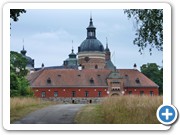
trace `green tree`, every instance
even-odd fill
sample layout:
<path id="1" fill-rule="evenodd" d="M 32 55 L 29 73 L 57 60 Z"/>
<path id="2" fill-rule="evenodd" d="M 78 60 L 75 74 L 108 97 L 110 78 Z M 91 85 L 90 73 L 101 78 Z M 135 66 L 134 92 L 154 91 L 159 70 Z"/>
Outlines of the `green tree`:
<path id="1" fill-rule="evenodd" d="M 34 94 L 30 91 L 29 84 L 29 83 L 27 79 L 26 78 L 28 71 L 26 68 L 27 63 L 27 59 L 20 54 L 16 52 L 12 51 L 10 53 L 10 95 L 11 97 L 18 96 L 31 96 Z"/>
<path id="2" fill-rule="evenodd" d="M 134 39 L 133 43 L 139 47 L 139 51 L 142 55 L 142 51 L 146 48 L 148 47 L 149 48 L 150 56 L 152 53 L 152 48 L 155 48 L 160 51 L 163 51 L 163 9 L 127 9 L 123 11 L 125 12 L 123 13 L 127 14 L 128 18 L 129 18 L 133 17 L 135 20 L 137 24 L 137 27 L 135 35 L 136 35 L 135 39 Z"/>
<path id="3" fill-rule="evenodd" d="M 22 9 L 10 9 L 10 18 L 14 20 L 12 21 L 16 21 L 14 22 L 18 21 L 18 17 L 21 15 L 19 14 L 26 13 L 26 10 Z"/>
<path id="4" fill-rule="evenodd" d="M 20 96 L 19 88 L 20 89 L 19 79 L 15 73 L 14 72 L 10 72 L 10 97 L 19 96 Z"/>
<path id="5" fill-rule="evenodd" d="M 10 54 L 10 64 L 11 64 L 10 66 L 11 72 L 17 73 L 15 74 L 19 77 L 26 76 L 28 72 L 28 70 L 26 68 L 27 63 L 27 59 L 20 54 L 20 53 L 13 51 L 11 51 Z"/>
<path id="6" fill-rule="evenodd" d="M 140 68 L 141 72 L 153 81 L 159 86 L 159 94 L 163 94 L 163 68 L 162 68 L 155 63 L 149 63 L 147 64 L 143 64 Z"/>

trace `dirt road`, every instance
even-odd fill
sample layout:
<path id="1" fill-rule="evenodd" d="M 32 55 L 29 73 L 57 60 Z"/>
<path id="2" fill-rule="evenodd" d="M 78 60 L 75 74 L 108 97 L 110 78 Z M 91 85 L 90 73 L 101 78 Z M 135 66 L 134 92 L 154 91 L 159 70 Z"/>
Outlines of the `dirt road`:
<path id="1" fill-rule="evenodd" d="M 60 105 L 55 105 L 42 109 L 39 110 L 31 113 L 19 121 L 17 121 L 13 124 L 73 124 L 74 122 L 74 118 L 76 114 L 80 109 L 82 107 L 86 105 L 80 104 L 58 104 Z"/>

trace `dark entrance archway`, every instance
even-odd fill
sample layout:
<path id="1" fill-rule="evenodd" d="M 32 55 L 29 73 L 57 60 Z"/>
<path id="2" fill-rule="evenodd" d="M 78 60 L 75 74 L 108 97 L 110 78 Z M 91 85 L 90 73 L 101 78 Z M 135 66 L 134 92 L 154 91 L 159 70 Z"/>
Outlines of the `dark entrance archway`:
<path id="1" fill-rule="evenodd" d="M 119 94 L 118 93 L 114 93 L 110 96 L 119 96 Z"/>

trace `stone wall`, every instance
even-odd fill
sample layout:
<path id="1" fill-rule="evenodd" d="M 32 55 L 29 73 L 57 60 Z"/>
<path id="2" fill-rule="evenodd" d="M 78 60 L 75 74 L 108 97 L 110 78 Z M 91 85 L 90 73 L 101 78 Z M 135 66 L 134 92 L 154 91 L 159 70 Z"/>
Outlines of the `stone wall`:
<path id="1" fill-rule="evenodd" d="M 47 98 L 41 98 L 42 100 L 49 101 L 53 101 L 62 103 L 67 104 L 94 104 L 99 103 L 105 98 L 69 98 L 55 97 L 51 97 Z"/>

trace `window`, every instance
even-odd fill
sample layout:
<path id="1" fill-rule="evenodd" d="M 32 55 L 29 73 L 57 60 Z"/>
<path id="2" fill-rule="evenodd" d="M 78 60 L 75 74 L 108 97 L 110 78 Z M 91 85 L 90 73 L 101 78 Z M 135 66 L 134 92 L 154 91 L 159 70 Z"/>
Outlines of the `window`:
<path id="1" fill-rule="evenodd" d="M 152 91 L 150 91 L 150 96 L 153 96 L 154 94 L 154 92 Z"/>
<path id="2" fill-rule="evenodd" d="M 93 78 L 91 78 L 90 81 L 91 84 L 95 83 L 94 82 Z"/>
<path id="3" fill-rule="evenodd" d="M 132 91 L 129 91 L 129 95 L 132 95 Z"/>
<path id="4" fill-rule="evenodd" d="M 135 78 L 137 79 L 135 80 L 137 84 L 140 84 L 140 82 L 139 78 Z"/>
<path id="5" fill-rule="evenodd" d="M 88 97 L 89 96 L 89 92 L 87 91 L 85 91 L 85 97 Z"/>
<path id="6" fill-rule="evenodd" d="M 144 95 L 144 91 L 140 91 L 140 94 L 141 96 Z"/>
<path id="7" fill-rule="evenodd" d="M 101 97 L 102 96 L 102 92 L 100 91 L 98 91 L 98 97 Z"/>
<path id="8" fill-rule="evenodd" d="M 98 65 L 95 65 L 95 69 L 98 69 Z"/>
<path id="9" fill-rule="evenodd" d="M 72 97 L 75 97 L 76 96 L 76 92 L 74 91 L 72 91 Z"/>
<path id="10" fill-rule="evenodd" d="M 58 97 L 58 91 L 54 91 L 54 97 Z"/>
<path id="11" fill-rule="evenodd" d="M 48 85 L 49 84 L 51 84 L 51 79 L 49 77 L 47 80 Z"/>
<path id="12" fill-rule="evenodd" d="M 44 91 L 42 91 L 41 96 L 42 98 L 46 97 L 46 92 Z"/>

